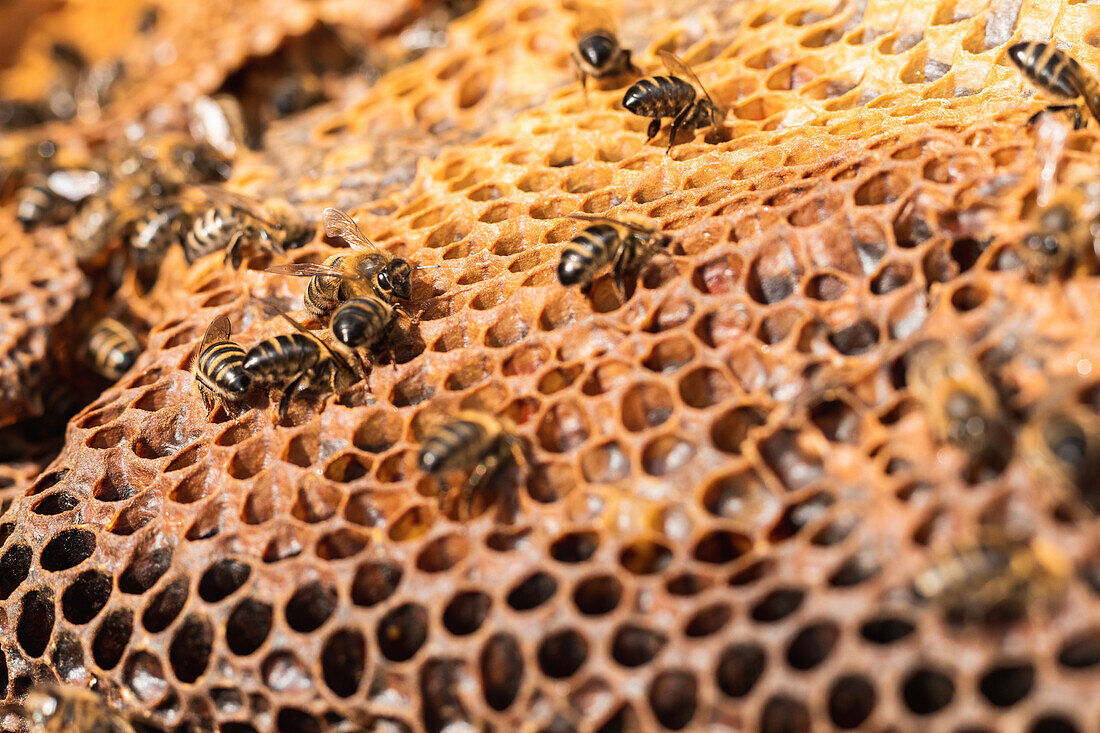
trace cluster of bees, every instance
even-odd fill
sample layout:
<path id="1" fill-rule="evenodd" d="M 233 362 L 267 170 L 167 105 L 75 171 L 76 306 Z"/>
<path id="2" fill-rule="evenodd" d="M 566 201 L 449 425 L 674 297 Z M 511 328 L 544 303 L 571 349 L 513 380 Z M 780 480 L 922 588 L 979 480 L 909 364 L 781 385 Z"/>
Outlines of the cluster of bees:
<path id="1" fill-rule="evenodd" d="M 42 97 L 33 99 L 0 98 L 0 130 L 21 128 L 56 120 L 68 120 L 85 113 L 95 117 L 115 94 L 119 83 L 125 76 L 125 65 L 115 58 L 91 64 L 76 46 L 65 42 L 56 42 L 50 46 L 49 60 L 53 68 L 51 79 Z"/>
<path id="2" fill-rule="evenodd" d="M 249 247 L 283 253 L 312 239 L 315 227 L 284 201 L 257 201 L 210 184 L 226 177 L 234 146 L 240 145 L 240 113 L 225 101 L 203 100 L 195 114 L 203 136 L 167 136 L 152 155 L 126 146 L 106 169 L 57 165 L 48 144 L 30 149 L 20 169 L 18 216 L 27 227 L 57 219 L 64 208 L 84 204 L 70 224 L 70 236 L 82 261 L 92 261 L 113 237 L 125 240 L 134 266 L 155 264 L 171 245 L 180 244 L 189 262 L 218 251 L 236 268 Z M 273 274 L 308 278 L 303 308 L 327 328 L 331 342 L 280 311 L 290 330 L 245 348 L 231 339 L 231 322 L 222 315 L 210 322 L 191 366 L 196 388 L 209 410 L 218 400 L 232 411 L 254 387 L 281 387 L 280 416 L 303 387 L 338 395 L 367 375 L 368 366 L 384 349 L 392 349 L 398 318 L 415 322 L 400 303 L 410 299 L 413 265 L 378 249 L 345 212 L 329 207 L 321 216 L 324 235 L 344 241 L 350 250 L 319 263 L 290 263 L 267 268 Z M 988 525 L 969 543 L 957 546 L 914 579 L 912 594 L 970 618 L 1025 611 L 1036 599 L 1053 600 L 1072 576 L 1072 564 L 1058 550 L 1037 539 L 1022 539 Z M 907 356 L 907 384 L 925 413 L 937 440 L 965 450 L 975 477 L 1003 472 L 1013 452 L 1015 428 L 998 389 L 965 347 L 927 341 Z M 1021 427 L 1019 443 L 1034 473 L 1056 489 L 1058 500 L 1095 514 L 1100 508 L 1095 478 L 1100 474 L 1100 417 L 1075 401 L 1051 398 L 1032 409 Z M 424 473 L 436 477 L 452 471 L 469 472 L 463 492 L 468 505 L 476 491 L 509 460 L 526 467 L 526 446 L 504 419 L 480 412 L 464 411 L 451 416 L 423 437 L 418 463 Z M 609 267 L 616 292 L 624 299 L 627 279 L 656 255 L 669 253 L 671 239 L 642 222 L 574 214 L 586 227 L 563 248 L 557 271 L 560 284 L 588 289 L 601 271 Z M 668 73 L 633 81 L 621 102 L 627 112 L 650 119 L 646 142 L 658 136 L 664 119 L 670 119 L 668 152 L 680 132 L 721 125 L 724 114 L 689 67 L 672 53 L 658 52 Z M 1079 222 L 1081 190 L 1075 187 L 1040 210 L 1019 251 L 1034 279 L 1068 275 L 1097 264 L 1097 221 Z M 1051 108 L 1073 110 L 1075 127 L 1084 124 L 1079 101 L 1100 121 L 1100 85 L 1071 58 L 1046 43 L 1018 43 L 1008 48 L 1008 57 L 1041 89 L 1076 102 Z M 613 33 L 602 27 L 582 35 L 572 56 L 586 97 L 589 77 L 604 82 L 641 73 Z M 132 365 L 141 348 L 139 339 L 117 319 L 104 319 L 90 333 L 88 349 L 97 372 L 115 380 Z M 59 695 L 46 691 L 40 698 L 43 722 L 67 708 Z"/>

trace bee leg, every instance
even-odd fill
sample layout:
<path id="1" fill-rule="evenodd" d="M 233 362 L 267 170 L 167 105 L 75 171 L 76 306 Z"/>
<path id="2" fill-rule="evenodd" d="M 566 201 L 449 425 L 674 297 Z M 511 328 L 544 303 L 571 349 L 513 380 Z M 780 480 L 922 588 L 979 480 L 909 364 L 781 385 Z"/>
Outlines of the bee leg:
<path id="1" fill-rule="evenodd" d="M 648 127 L 647 132 L 647 138 L 644 144 L 647 144 L 656 137 L 660 130 L 661 126 L 661 118 L 659 117 L 653 120 Z"/>
<path id="2" fill-rule="evenodd" d="M 669 154 L 675 143 L 676 136 L 682 127 L 688 116 L 695 106 L 690 104 L 684 107 L 673 119 L 670 125 L 669 138 L 669 143 L 665 154 Z"/>
<path id="3" fill-rule="evenodd" d="M 233 269 L 238 269 L 242 262 L 241 248 L 240 244 L 243 238 L 242 232 L 237 232 L 229 244 L 226 250 L 226 254 L 223 263 L 231 265 Z"/>
<path id="4" fill-rule="evenodd" d="M 284 392 L 279 404 L 279 412 L 280 420 L 285 416 L 289 407 L 290 403 L 298 388 L 307 376 L 306 371 L 300 374 L 284 388 Z"/>

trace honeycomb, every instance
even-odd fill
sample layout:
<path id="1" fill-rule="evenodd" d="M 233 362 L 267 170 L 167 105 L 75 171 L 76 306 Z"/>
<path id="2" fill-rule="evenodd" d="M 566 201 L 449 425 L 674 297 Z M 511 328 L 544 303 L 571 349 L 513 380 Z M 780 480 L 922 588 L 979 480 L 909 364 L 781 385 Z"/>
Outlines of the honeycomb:
<path id="1" fill-rule="evenodd" d="M 646 120 L 621 110 L 622 88 L 579 91 L 568 57 L 590 8 L 572 0 L 487 0 L 448 27 L 446 42 L 321 108 L 270 126 L 263 149 L 238 161 L 231 187 L 289 199 L 312 217 L 328 204 L 347 208 L 377 244 L 419 266 L 411 300 L 417 313 L 365 381 L 334 398 L 308 392 L 280 419 L 277 390 L 207 414 L 188 369 L 208 322 L 225 313 L 243 345 L 286 331 L 271 302 L 318 329 L 300 308 L 305 282 L 260 272 L 271 257 L 259 254 L 238 274 L 214 256 L 179 269 L 179 294 L 153 326 L 136 366 L 69 421 L 60 454 L 35 477 L 15 457 L 0 527 L 0 693 L 14 701 L 41 679 L 95 687 L 118 707 L 148 714 L 167 728 L 222 731 L 689 730 L 1094 731 L 1100 729 L 1100 555 L 1093 516 L 1074 515 L 1015 442 L 1010 462 L 992 476 L 972 471 L 962 450 L 937 441 L 928 415 L 905 381 L 906 353 L 930 338 L 967 348 L 994 379 L 1016 433 L 1040 404 L 1057 397 L 1100 411 L 1097 277 L 1032 283 L 1016 252 L 1035 210 L 1042 144 L 1025 120 L 1044 106 L 1004 57 L 1009 42 L 1053 39 L 1090 69 L 1100 61 L 1100 17 L 1088 3 L 857 0 L 849 2 L 616 2 L 620 37 L 647 73 L 660 73 L 657 51 L 670 49 L 690 64 L 727 114 L 722 128 L 645 143 Z M 1076 569 L 1062 599 L 1008 625 L 959 624 L 906 592 L 931 559 L 991 523 L 1041 539 L 1065 553 Z M 482 409 L 513 423 L 529 459 L 494 476 L 466 518 L 456 502 L 461 476 L 441 485 L 416 471 L 419 442 L 448 412 Z M 584 225 L 571 212 L 649 220 L 675 243 L 629 283 L 623 303 L 605 274 L 587 294 L 560 287 L 554 275 L 562 248 Z M 1096 124 L 1068 133 L 1057 172 L 1066 182 L 1095 176 Z M 38 306 L 2 320 L 48 332 L 62 317 Z M 53 298 L 63 314 L 82 285 L 76 271 Z M 320 237 L 292 256 L 318 262 L 335 250 Z M 3 293 L 45 289 L 0 269 Z M 27 248 L 6 207 L 0 243 Z"/>

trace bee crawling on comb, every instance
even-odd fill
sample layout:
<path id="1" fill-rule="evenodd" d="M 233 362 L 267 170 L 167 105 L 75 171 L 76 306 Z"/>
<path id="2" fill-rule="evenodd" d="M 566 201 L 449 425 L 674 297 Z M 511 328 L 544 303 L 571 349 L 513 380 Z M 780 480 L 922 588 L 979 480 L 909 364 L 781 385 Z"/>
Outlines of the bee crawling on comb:
<path id="1" fill-rule="evenodd" d="M 708 126 L 718 127 L 724 115 L 692 70 L 681 59 L 666 51 L 660 51 L 659 55 L 670 75 L 648 77 L 636 82 L 625 92 L 622 102 L 624 108 L 636 115 L 653 118 L 647 130 L 647 144 L 660 132 L 662 118 L 672 117 L 669 133 L 669 143 L 666 152 L 671 152 L 677 133 L 683 129 L 692 130 Z"/>
<path id="2" fill-rule="evenodd" d="M 1093 117 L 1100 121 L 1100 82 L 1069 55 L 1050 44 L 1039 42 L 1020 42 L 1009 46 L 1007 53 L 1012 62 L 1034 86 L 1059 98 L 1075 100 L 1069 104 L 1053 105 L 1031 117 L 1029 124 L 1034 123 L 1043 112 L 1073 110 L 1074 129 L 1082 128 L 1085 123 L 1081 110 L 1081 100 Z"/>

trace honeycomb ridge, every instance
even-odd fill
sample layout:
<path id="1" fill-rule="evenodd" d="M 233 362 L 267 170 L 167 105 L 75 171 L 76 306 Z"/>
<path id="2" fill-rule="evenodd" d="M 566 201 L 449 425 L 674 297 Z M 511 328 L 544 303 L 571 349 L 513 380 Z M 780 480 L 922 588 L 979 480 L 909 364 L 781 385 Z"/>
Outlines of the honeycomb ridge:
<path id="1" fill-rule="evenodd" d="M 520 727 L 545 731 L 755 730 L 1097 731 L 1100 600 L 1095 518 L 1070 518 L 1021 453 L 994 477 L 970 477 L 962 451 L 941 443 L 903 375 L 907 349 L 926 338 L 961 344 L 995 375 L 1015 428 L 1049 394 L 1100 411 L 1099 279 L 1086 275 L 1060 283 L 1031 283 L 1015 253 L 1036 203 L 1037 131 L 1024 123 L 1042 105 L 1004 59 L 1005 45 L 1020 39 L 1055 40 L 1094 69 L 1100 20 L 1089 5 L 923 1 L 698 3 L 685 15 L 675 3 L 621 2 L 621 37 L 649 73 L 664 48 L 683 56 L 729 113 L 724 129 L 697 132 L 665 154 L 666 139 L 644 143 L 646 121 L 618 109 L 622 88 L 579 92 L 568 58 L 585 7 L 574 2 L 488 0 L 448 28 L 449 42 L 322 109 L 272 127 L 265 151 L 240 161 L 230 185 L 264 195 L 285 195 L 312 216 L 329 204 L 348 208 L 376 243 L 420 266 L 411 300 L 422 311 L 368 380 L 334 399 L 302 398 L 281 422 L 264 395 L 252 395 L 240 415 L 202 409 L 187 371 L 207 323 L 225 313 L 243 345 L 286 330 L 264 307 L 279 302 L 299 317 L 304 282 L 261 273 L 266 255 L 236 274 L 211 257 L 185 271 L 135 368 L 69 422 L 61 455 L 40 475 L 13 483 L 14 501 L 0 519 L 0 627 L 4 632 L 0 692 L 14 700 L 39 678 L 98 686 L 115 704 L 148 713 L 167 726 L 225 731 L 426 730 Z M 1060 603 L 1006 628 L 959 626 L 904 592 L 929 559 L 992 521 L 1044 539 L 1071 558 L 1076 570 Z M 501 472 L 467 518 L 459 517 L 456 482 L 443 489 L 415 470 L 419 441 L 444 410 L 479 409 L 507 417 L 528 449 L 530 465 Z M 605 276 L 586 295 L 560 287 L 554 275 L 561 250 L 581 226 L 571 212 L 648 219 L 675 240 L 670 257 L 656 258 L 619 301 Z M 1065 181 L 1094 172 L 1097 126 L 1069 133 L 1060 170 Z M 336 250 L 318 239 L 292 257 L 317 262 Z"/>

